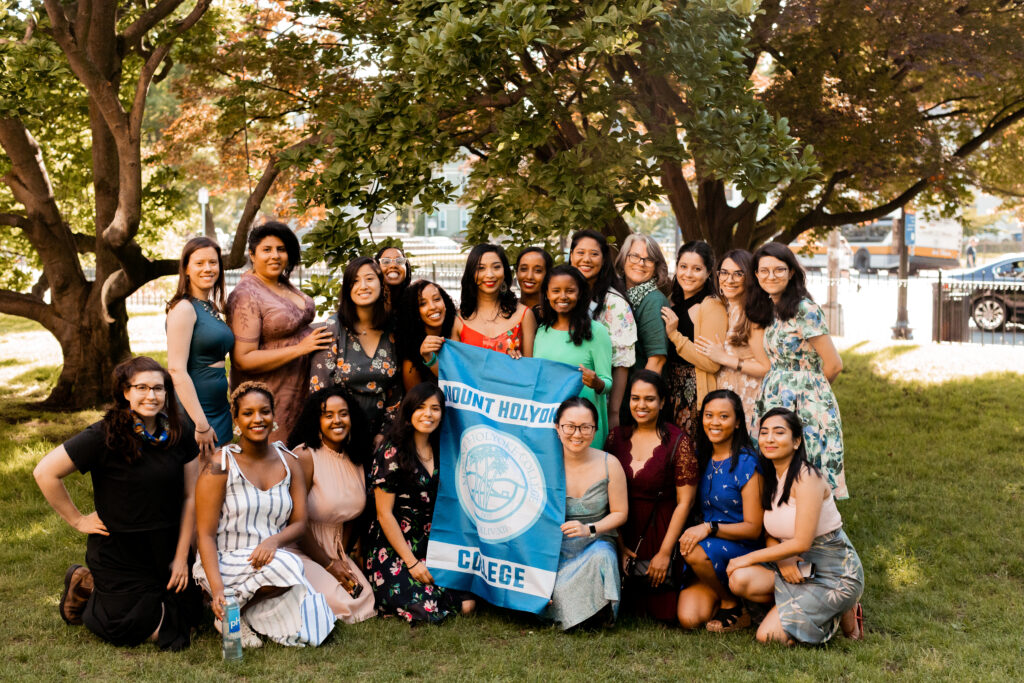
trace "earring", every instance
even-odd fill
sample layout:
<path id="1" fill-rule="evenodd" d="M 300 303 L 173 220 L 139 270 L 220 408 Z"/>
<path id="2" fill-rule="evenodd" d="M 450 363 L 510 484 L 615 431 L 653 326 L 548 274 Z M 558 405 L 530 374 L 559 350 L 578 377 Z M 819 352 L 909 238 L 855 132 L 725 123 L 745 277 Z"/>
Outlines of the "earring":
<path id="1" fill-rule="evenodd" d="M 502 294 L 507 293 L 508 289 L 508 286 L 504 281 L 500 287 L 500 291 Z"/>
<path id="2" fill-rule="evenodd" d="M 273 423 L 273 431 L 278 431 L 279 427 L 278 423 L 275 420 Z"/>
<path id="3" fill-rule="evenodd" d="M 241 430 L 239 426 L 235 425 L 233 428 L 233 433 L 236 437 L 240 437 L 241 435 Z"/>

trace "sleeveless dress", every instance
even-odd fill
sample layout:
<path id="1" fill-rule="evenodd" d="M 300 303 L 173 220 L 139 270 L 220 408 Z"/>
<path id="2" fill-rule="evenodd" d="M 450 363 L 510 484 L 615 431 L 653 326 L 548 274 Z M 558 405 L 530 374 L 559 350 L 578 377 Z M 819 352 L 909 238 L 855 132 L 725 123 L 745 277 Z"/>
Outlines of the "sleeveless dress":
<path id="1" fill-rule="evenodd" d="M 194 387 L 203 412 L 216 435 L 216 446 L 223 446 L 232 440 L 232 423 L 228 398 L 228 382 L 225 367 L 212 367 L 213 364 L 223 362 L 234 346 L 234 335 L 229 327 L 217 314 L 209 302 L 191 299 L 196 317 L 191 339 L 186 369 Z"/>
<path id="2" fill-rule="evenodd" d="M 522 352 L 522 319 L 526 313 L 526 308 L 515 326 L 506 332 L 494 337 L 487 337 L 472 328 L 464 320 L 458 341 L 471 345 L 507 354 L 513 350 Z"/>
<path id="3" fill-rule="evenodd" d="M 758 470 L 758 457 L 753 451 L 746 448 L 740 451 L 735 469 L 731 469 L 731 458 L 718 462 L 709 460 L 700 481 L 699 490 L 699 503 L 702 522 L 718 522 L 724 524 L 742 523 L 744 519 L 743 510 L 742 489 Z M 759 539 L 731 540 L 709 536 L 698 543 L 711 563 L 722 586 L 728 586 L 727 564 L 733 558 L 747 553 L 764 546 Z"/>
<path id="4" fill-rule="evenodd" d="M 611 606 L 613 616 L 617 614 L 620 596 L 620 580 L 615 539 L 617 534 L 613 531 L 599 534 L 595 537 L 563 537 L 562 541 L 557 572 L 551 602 L 544 611 L 544 616 L 557 622 L 564 631 L 599 613 L 607 604 Z M 605 460 L 605 477 L 591 485 L 580 498 L 566 496 L 566 521 L 577 520 L 585 525 L 594 524 L 609 514 L 608 485 L 608 454 L 604 454 Z"/>
<path id="5" fill-rule="evenodd" d="M 247 559 L 256 546 L 288 525 L 293 506 L 289 490 L 292 473 L 282 452 L 289 452 L 279 441 L 273 446 L 286 469 L 285 478 L 265 491 L 246 480 L 232 453 L 241 451 L 237 446 L 227 446 L 221 449 L 221 467 L 227 470 L 226 490 L 217 531 L 218 564 L 224 586 L 234 589 L 240 605 L 244 607 L 260 588 L 273 586 L 290 589 L 278 596 L 261 600 L 241 615 L 253 630 L 284 646 L 317 646 L 327 638 L 335 624 L 335 617 L 325 597 L 314 589 L 306 579 L 301 559 L 285 548 L 278 548 L 271 562 L 256 571 Z M 210 593 L 209 583 L 201 560 L 197 558 L 193 570 L 197 582 Z"/>
<path id="6" fill-rule="evenodd" d="M 813 337 L 830 334 L 820 306 L 809 299 L 804 299 L 799 303 L 796 315 L 788 321 L 774 319 L 764 332 L 764 348 L 771 362 L 771 368 L 762 381 L 760 395 L 757 401 L 757 410 L 759 417 L 773 407 L 785 407 L 797 413 L 803 425 L 803 433 L 808 461 L 822 471 L 837 499 L 849 498 L 844 469 L 844 445 L 841 419 L 837 402 L 830 384 L 823 373 L 823 361 L 808 340 Z"/>
<path id="7" fill-rule="evenodd" d="M 343 535 L 345 524 L 357 519 L 362 513 L 366 504 L 365 478 L 362 465 L 355 464 L 347 456 L 322 446 L 311 451 L 314 466 L 313 481 L 307 498 L 307 524 L 316 541 L 331 560 L 342 560 L 348 570 L 363 587 L 361 594 L 355 598 L 322 566 L 310 558 L 296 546 L 288 548 L 302 559 L 306 577 L 315 590 L 325 596 L 335 616 L 344 623 L 357 623 L 375 616 L 373 590 L 354 561 L 344 552 Z"/>
<path id="8" fill-rule="evenodd" d="M 804 561 L 813 564 L 815 574 L 800 584 L 792 584 L 784 580 L 775 563 L 766 564 L 776 572 L 774 588 L 776 605 L 782 627 L 789 636 L 800 643 L 819 644 L 829 641 L 839 630 L 842 615 L 855 606 L 860 599 L 864 588 L 864 571 L 860 558 L 842 527 L 842 520 L 836 505 L 834 496 L 830 493 L 823 503 L 814 539 L 810 548 L 799 555 Z M 795 534 L 796 505 L 792 494 L 784 505 L 779 504 L 785 477 L 777 477 L 777 492 L 771 509 L 764 512 L 764 525 L 766 533 L 781 541 L 791 539 Z"/>

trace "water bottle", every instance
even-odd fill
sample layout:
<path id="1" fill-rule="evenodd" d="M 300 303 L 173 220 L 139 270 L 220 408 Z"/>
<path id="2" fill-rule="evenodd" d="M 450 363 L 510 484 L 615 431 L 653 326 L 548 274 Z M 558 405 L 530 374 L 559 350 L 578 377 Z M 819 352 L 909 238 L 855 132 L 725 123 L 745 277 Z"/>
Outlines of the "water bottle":
<path id="1" fill-rule="evenodd" d="M 224 610 L 224 619 L 222 623 L 223 653 L 223 659 L 227 661 L 234 661 L 241 660 L 243 656 L 241 637 L 241 626 L 240 607 L 233 588 L 224 588 L 225 601 Z"/>

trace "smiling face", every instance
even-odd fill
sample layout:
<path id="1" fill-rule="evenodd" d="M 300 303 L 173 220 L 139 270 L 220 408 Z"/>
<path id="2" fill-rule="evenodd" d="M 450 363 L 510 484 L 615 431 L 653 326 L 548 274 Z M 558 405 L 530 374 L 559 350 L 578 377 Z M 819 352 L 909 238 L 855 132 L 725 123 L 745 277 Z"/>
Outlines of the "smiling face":
<path id="1" fill-rule="evenodd" d="M 437 287 L 433 284 L 429 284 L 422 289 L 419 295 L 419 302 L 418 310 L 422 321 L 427 329 L 440 330 L 444 320 L 446 312 L 446 305 Z"/>
<path id="2" fill-rule="evenodd" d="M 422 403 L 413 411 L 410 422 L 417 433 L 429 435 L 434 432 L 440 424 L 442 413 L 441 403 L 437 397 L 432 395 Z"/>
<path id="3" fill-rule="evenodd" d="M 664 399 L 659 397 L 656 387 L 648 382 L 635 381 L 629 391 L 629 409 L 632 416 L 639 426 L 644 427 L 656 424 L 659 415 L 664 406 Z"/>
<path id="4" fill-rule="evenodd" d="M 731 259 L 725 259 L 721 264 L 719 270 L 719 288 L 723 295 L 730 301 L 742 301 L 744 297 L 746 286 L 745 279 L 746 275 L 742 268 Z"/>
<path id="5" fill-rule="evenodd" d="M 737 425 L 737 420 L 735 411 L 731 401 L 724 398 L 718 398 L 707 402 L 702 417 L 702 426 L 710 442 L 715 445 L 730 443 Z"/>
<path id="6" fill-rule="evenodd" d="M 481 257 L 475 273 L 474 280 L 481 293 L 492 294 L 497 294 L 504 283 L 504 270 L 500 259 L 497 253 L 493 252 L 486 252 Z"/>
<path id="7" fill-rule="evenodd" d="M 538 293 L 546 274 L 546 265 L 543 256 L 537 252 L 529 252 L 521 257 L 516 272 L 516 276 L 522 295 L 533 295 Z"/>
<path id="8" fill-rule="evenodd" d="M 190 256 L 186 268 L 186 275 L 188 276 L 191 295 L 197 298 L 206 298 L 216 284 L 220 274 L 220 262 L 216 250 L 212 247 L 204 247 L 194 251 Z"/>
<path id="9" fill-rule="evenodd" d="M 352 301 L 357 307 L 364 306 L 373 306 L 377 301 L 381 294 L 381 281 L 371 265 L 367 264 L 362 266 L 357 270 L 354 283 L 350 292 L 350 297 Z"/>
<path id="10" fill-rule="evenodd" d="M 763 455 L 768 459 L 774 461 L 785 461 L 792 458 L 801 441 L 799 436 L 795 437 L 784 417 L 776 415 L 766 419 L 761 423 L 758 440 L 759 447 Z"/>
<path id="11" fill-rule="evenodd" d="M 379 261 L 385 283 L 390 286 L 394 286 L 402 283 L 406 277 L 407 271 L 407 265 L 405 262 L 405 257 L 401 250 L 394 248 L 389 248 L 382 251 Z M 399 258 L 403 263 L 396 263 Z"/>
<path id="12" fill-rule="evenodd" d="M 349 436 L 351 428 L 351 421 L 349 409 L 347 402 L 339 396 L 330 396 L 323 404 L 320 415 L 320 433 L 323 444 L 329 449 L 340 452 L 345 441 Z"/>
<path id="13" fill-rule="evenodd" d="M 579 240 L 570 255 L 570 264 L 578 269 L 591 286 L 595 283 L 603 265 L 603 256 L 600 244 L 592 238 L 584 237 Z"/>
<path id="14" fill-rule="evenodd" d="M 575 279 L 571 275 L 561 274 L 550 278 L 547 285 L 546 296 L 551 307 L 559 316 L 568 316 L 575 307 L 579 298 L 579 287 Z"/>
<path id="15" fill-rule="evenodd" d="M 262 442 L 267 440 L 271 432 L 274 418 L 273 411 L 269 398 L 259 391 L 251 391 L 239 398 L 237 405 L 237 415 L 233 418 L 243 438 L 251 442 Z"/>
<path id="16" fill-rule="evenodd" d="M 128 401 L 130 409 L 144 419 L 149 418 L 154 418 L 164 409 L 166 393 L 165 379 L 163 373 L 155 371 L 144 371 L 134 374 L 130 379 L 128 388 L 124 392 L 124 397 Z"/>
<path id="17" fill-rule="evenodd" d="M 272 282 L 277 281 L 281 276 L 288 265 L 288 254 L 284 243 L 280 238 L 273 236 L 267 236 L 262 239 L 250 254 L 254 272 L 263 279 Z"/>
<path id="18" fill-rule="evenodd" d="M 582 453 L 588 449 L 592 441 L 596 425 L 591 411 L 581 406 L 573 406 L 564 410 L 558 421 L 557 428 L 559 437 L 565 451 L 575 454 Z"/>
<path id="19" fill-rule="evenodd" d="M 755 274 L 762 289 L 771 297 L 777 297 L 784 292 L 793 274 L 785 262 L 771 256 L 763 255 L 756 264 Z"/>
<path id="20" fill-rule="evenodd" d="M 710 274 L 703 260 L 699 254 L 692 252 L 684 252 L 677 261 L 676 279 L 686 297 L 691 297 L 700 291 L 704 286 Z"/>
<path id="21" fill-rule="evenodd" d="M 637 240 L 631 244 L 625 260 L 623 270 L 627 285 L 632 288 L 649 280 L 655 275 L 655 261 L 649 257 L 647 245 L 643 241 Z"/>

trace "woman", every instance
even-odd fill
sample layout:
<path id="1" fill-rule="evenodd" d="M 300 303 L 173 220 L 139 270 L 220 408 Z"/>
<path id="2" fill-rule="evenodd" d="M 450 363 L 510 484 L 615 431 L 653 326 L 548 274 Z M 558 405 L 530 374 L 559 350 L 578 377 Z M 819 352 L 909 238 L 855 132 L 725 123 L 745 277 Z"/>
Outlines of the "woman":
<path id="1" fill-rule="evenodd" d="M 135 646 L 149 639 L 165 650 L 179 650 L 189 647 L 190 629 L 198 624 L 201 613 L 201 595 L 191 587 L 188 564 L 195 513 L 192 495 L 197 475 L 197 445 L 180 423 L 171 376 L 149 357 L 134 357 L 115 366 L 112 379 L 114 405 L 101 420 L 48 453 L 34 469 L 35 479 L 47 501 L 70 526 L 88 535 L 86 555 L 87 568 L 74 564 L 67 570 L 58 610 L 68 624 L 85 624 L 90 631 L 113 645 Z M 76 470 L 91 473 L 95 511 L 84 515 L 77 509 L 61 480 Z"/>
<path id="2" fill-rule="evenodd" d="M 859 557 L 845 533 L 830 485 L 808 461 L 803 435 L 804 429 L 795 413 L 785 408 L 772 408 L 761 418 L 759 440 L 765 478 L 762 496 L 766 547 L 732 559 L 727 568 L 730 588 L 737 595 L 755 602 L 775 603 L 758 629 L 757 637 L 760 642 L 802 643 L 819 644 L 826 642 L 841 628 L 846 636 L 858 640 L 864 638 L 863 611 L 859 602 L 864 587 L 864 573 Z"/>
<path id="3" fill-rule="evenodd" d="M 667 264 L 658 244 L 652 237 L 638 233 L 628 235 L 624 242 L 615 265 L 617 271 L 624 280 L 626 287 L 626 296 L 633 310 L 637 325 L 636 361 L 633 369 L 648 369 L 661 374 L 667 358 L 668 343 L 661 310 L 669 304 L 664 292 L 668 290 L 669 282 Z"/>
<path id="4" fill-rule="evenodd" d="M 177 396 L 192 423 L 195 440 L 203 457 L 211 457 L 215 447 L 230 443 L 232 426 L 228 399 L 228 384 L 224 359 L 234 346 L 234 335 L 221 316 L 224 306 L 224 277 L 219 243 L 207 237 L 201 236 L 190 239 L 184 247 L 179 264 L 179 280 L 176 292 L 167 305 L 167 349 L 168 369 L 177 389 Z"/>
<path id="5" fill-rule="evenodd" d="M 719 389 L 728 389 L 736 393 L 741 399 L 747 424 L 748 434 L 756 433 L 757 415 L 755 402 L 760 392 L 761 380 L 769 368 L 769 362 L 763 346 L 763 328 L 753 324 L 747 319 L 745 310 L 748 286 L 752 286 L 750 265 L 752 261 L 751 253 L 742 249 L 735 249 L 726 253 L 719 267 L 718 274 L 719 289 L 726 304 L 729 323 L 725 340 L 698 336 L 694 342 L 697 352 L 720 365 L 715 381 Z"/>
<path id="6" fill-rule="evenodd" d="M 715 375 L 721 366 L 696 351 L 694 340 L 698 335 L 720 340 L 726 336 L 728 323 L 726 309 L 717 296 L 714 277 L 714 255 L 709 245 L 702 241 L 690 241 L 680 247 L 677 257 L 676 274 L 672 289 L 672 306 L 663 308 L 661 312 L 668 338 L 675 347 L 669 349 L 668 360 L 664 371 L 671 401 L 673 422 L 684 429 L 693 440 L 697 438 L 697 409 L 708 392 L 716 390 Z"/>
<path id="7" fill-rule="evenodd" d="M 396 309 L 411 281 L 412 269 L 407 258 L 399 247 L 389 246 L 378 250 L 374 258 L 381 270 L 384 287 L 384 301 L 386 309 L 389 314 Z"/>
<path id="8" fill-rule="evenodd" d="M 438 285 L 425 280 L 417 280 L 406 290 L 397 315 L 399 354 L 402 359 L 402 378 L 405 391 L 422 382 L 437 382 L 437 357 L 445 339 L 451 336 L 456 316 L 455 305 L 446 291 Z"/>
<path id="9" fill-rule="evenodd" d="M 422 383 L 410 390 L 401 403 L 399 414 L 383 444 L 377 449 L 371 475 L 377 517 L 370 529 L 370 545 L 366 568 L 380 613 L 398 615 L 410 623 L 419 622 L 437 623 L 457 612 L 470 613 L 476 604 L 463 593 L 436 586 L 425 564 L 427 547 L 438 483 L 439 428 L 443 413 L 444 396 L 435 384 Z"/>
<path id="10" fill-rule="evenodd" d="M 275 416 L 275 400 L 265 383 L 245 382 L 231 394 L 232 413 L 240 442 L 221 448 L 219 457 L 205 467 L 196 486 L 197 545 L 200 556 L 193 568 L 196 580 L 211 597 L 211 606 L 221 631 L 225 612 L 224 588 L 232 588 L 241 606 L 242 647 L 261 647 L 257 632 L 284 646 L 318 646 L 331 633 L 336 619 L 326 599 L 306 579 L 301 558 L 285 548 L 303 537 L 306 525 L 306 491 L 301 470 L 297 468 L 296 456 L 280 442 L 269 443 Z"/>
<path id="11" fill-rule="evenodd" d="M 328 348 L 332 335 L 328 329 L 309 330 L 315 311 L 313 300 L 289 283 L 288 276 L 300 262 L 300 250 L 297 238 L 287 226 L 278 222 L 269 222 L 252 229 L 249 235 L 248 247 L 252 270 L 244 274 L 228 298 L 227 319 L 236 340 L 231 356 L 231 387 L 235 388 L 245 381 L 259 381 L 265 383 L 273 393 L 279 406 L 277 421 L 279 427 L 270 436 L 271 440 L 287 438 L 307 396 L 310 354 Z"/>
<path id="12" fill-rule="evenodd" d="M 803 440 L 810 463 L 823 472 L 838 500 L 849 498 L 843 463 L 844 449 L 841 416 L 831 384 L 842 370 L 843 364 L 829 334 L 822 310 L 811 298 L 806 288 L 804 272 L 789 248 L 779 243 L 761 245 L 752 258 L 752 268 L 758 284 L 751 289 L 747 304 L 747 315 L 750 321 L 764 327 L 764 348 L 772 366 L 763 380 L 756 408 L 760 416 L 773 407 L 784 407 L 795 411 L 804 426 Z"/>
<path id="13" fill-rule="evenodd" d="M 583 387 L 580 396 L 588 399 L 597 407 L 599 417 L 593 443 L 603 447 L 607 434 L 607 404 L 606 395 L 611 386 L 611 364 L 612 352 L 611 341 L 604 326 L 592 320 L 589 314 L 589 293 L 586 281 L 577 269 L 569 265 L 560 265 L 550 271 L 544 282 L 544 298 L 541 307 L 541 318 L 534 344 L 534 356 L 578 367 L 582 374 Z"/>
<path id="14" fill-rule="evenodd" d="M 533 345 L 536 328 L 535 317 L 528 307 L 518 302 L 510 287 L 512 273 L 505 252 L 499 245 L 481 244 L 471 248 L 461 282 L 462 299 L 459 314 L 453 327 L 452 338 L 461 342 L 507 354 L 512 358 L 529 357 L 533 355 Z"/>
<path id="15" fill-rule="evenodd" d="M 590 291 L 590 313 L 592 318 L 602 323 L 608 331 L 612 344 L 612 387 L 608 395 L 608 419 L 609 429 L 618 426 L 622 402 L 630 372 L 636 361 L 637 328 L 632 309 L 622 293 L 626 289 L 615 271 L 610 249 L 606 239 L 601 233 L 591 230 L 580 230 L 573 235 L 570 246 L 570 264 L 578 269 L 587 281 Z"/>
<path id="16" fill-rule="evenodd" d="M 324 327 L 334 339 L 330 347 L 314 356 L 311 363 L 310 392 L 337 385 L 345 387 L 355 400 L 368 422 L 369 433 L 375 438 L 385 432 L 396 414 L 403 390 L 394 331 L 389 323 L 383 294 L 383 274 L 373 259 L 362 257 L 351 261 L 344 270 L 338 310 L 326 322 Z"/>
<path id="17" fill-rule="evenodd" d="M 696 496 L 698 467 L 692 440 L 681 430 L 668 422 L 668 412 L 665 408 L 667 389 L 661 376 L 650 370 L 639 370 L 632 376 L 628 389 L 629 412 L 620 427 L 613 429 L 608 438 L 607 450 L 618 459 L 627 479 L 629 515 L 621 535 L 624 565 L 635 568 L 628 587 L 638 592 L 623 597 L 627 605 L 660 621 L 671 622 L 677 620 L 678 585 L 682 576 L 683 564 L 680 558 L 673 559 L 678 541 Z M 642 570 L 646 581 L 635 580 Z"/>
<path id="18" fill-rule="evenodd" d="M 543 297 L 542 288 L 545 278 L 554 265 L 552 257 L 543 247 L 532 246 L 526 248 L 519 253 L 515 266 L 515 273 L 520 292 L 519 302 L 532 310 L 536 317 Z"/>
<path id="19" fill-rule="evenodd" d="M 761 479 L 757 457 L 750 443 L 740 399 L 734 392 L 720 389 L 709 393 L 703 401 L 700 412 L 702 427 L 697 438 L 697 454 L 700 470 L 699 508 L 702 522 L 687 529 L 680 538 L 680 551 L 698 579 L 680 594 L 678 615 L 681 626 L 691 629 L 707 624 L 707 631 L 726 632 L 750 626 L 750 617 L 738 599 L 729 590 L 726 569 L 731 559 L 760 547 L 763 511 L 760 503 Z"/>
<path id="20" fill-rule="evenodd" d="M 354 401 L 344 388 L 337 386 L 316 392 L 310 396 L 289 439 L 289 445 L 298 456 L 307 492 L 307 523 L 305 533 L 298 545 L 289 547 L 302 561 L 307 579 L 316 591 L 323 594 L 337 619 L 345 623 L 358 623 L 375 615 L 372 589 L 347 551 L 354 541 L 353 526 L 366 507 L 365 465 L 370 453 L 364 422 Z"/>
<path id="21" fill-rule="evenodd" d="M 591 447 L 592 437 L 597 428 L 598 414 L 593 404 L 585 398 L 575 397 L 563 401 L 556 413 L 555 422 L 562 445 L 566 482 L 566 522 L 561 526 L 563 537 L 552 598 L 544 614 L 566 630 L 587 621 L 608 608 L 609 618 L 614 620 L 618 609 L 620 586 L 616 555 L 615 532 L 627 519 L 628 496 L 625 475 L 617 460 L 603 451 Z"/>

